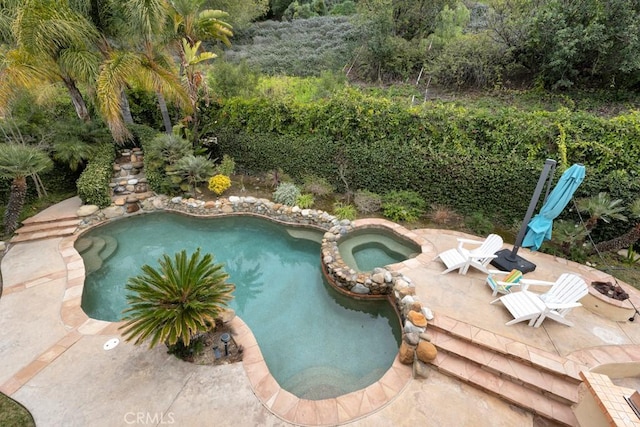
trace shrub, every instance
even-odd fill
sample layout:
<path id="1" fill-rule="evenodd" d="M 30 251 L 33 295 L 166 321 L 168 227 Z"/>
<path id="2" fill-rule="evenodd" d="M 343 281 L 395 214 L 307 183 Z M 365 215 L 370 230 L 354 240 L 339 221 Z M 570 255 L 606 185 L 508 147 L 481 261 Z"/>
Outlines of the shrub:
<path id="1" fill-rule="evenodd" d="M 238 63 L 245 61 L 251 69 L 259 69 L 266 74 L 273 75 L 316 76 L 320 74 L 322 70 L 333 70 L 339 73 L 344 65 L 344 59 L 352 56 L 353 46 L 351 41 L 355 39 L 355 30 L 348 17 L 340 16 L 327 16 L 308 19 L 297 19 L 289 22 L 267 21 L 254 23 L 251 28 L 252 36 L 248 44 L 235 43 L 225 54 L 226 60 L 232 63 Z"/>
<path id="2" fill-rule="evenodd" d="M 426 204 L 419 194 L 413 191 L 407 190 L 401 191 L 391 191 L 384 196 L 382 207 L 384 216 L 396 222 L 400 221 L 411 222 L 417 220 L 424 211 Z"/>
<path id="3" fill-rule="evenodd" d="M 334 215 L 339 219 L 344 219 L 352 221 L 356 219 L 356 209 L 353 205 L 349 204 L 345 204 L 341 202 L 336 202 L 334 205 Z"/>
<path id="4" fill-rule="evenodd" d="M 381 209 L 382 205 L 382 197 L 377 194 L 367 190 L 357 190 L 354 195 L 354 203 L 358 211 L 364 214 L 369 214 L 377 212 Z"/>
<path id="5" fill-rule="evenodd" d="M 460 215 L 450 208 L 446 206 L 442 205 L 434 204 L 431 208 L 429 215 L 429 219 L 434 223 L 438 225 L 448 225 L 452 223 L 460 220 Z"/>
<path id="6" fill-rule="evenodd" d="M 218 174 L 227 176 L 228 177 L 234 174 L 235 170 L 235 161 L 230 155 L 224 154 L 221 162 L 216 168 Z"/>
<path id="7" fill-rule="evenodd" d="M 493 232 L 494 228 L 494 225 L 490 218 L 488 218 L 482 211 L 478 211 L 465 218 L 465 225 L 474 233 L 483 236 L 487 235 Z"/>
<path id="8" fill-rule="evenodd" d="M 464 87 L 489 88 L 493 87 L 499 83 L 507 66 L 511 61 L 505 49 L 493 41 L 488 34 L 483 33 L 479 34 L 466 34 L 448 42 L 432 61 L 432 76 L 441 85 L 459 89 Z"/>
<path id="9" fill-rule="evenodd" d="M 296 185 L 292 183 L 285 182 L 278 185 L 278 186 L 273 194 L 274 202 L 281 203 L 290 206 L 294 206 L 297 200 L 301 193 L 299 189 Z"/>
<path id="10" fill-rule="evenodd" d="M 304 183 L 303 188 L 304 190 L 316 196 L 326 196 L 330 194 L 335 191 L 335 188 L 324 178 L 312 175 L 308 175 L 303 178 Z"/>
<path id="11" fill-rule="evenodd" d="M 311 208 L 315 202 L 312 194 L 302 194 L 297 198 L 296 203 L 296 205 L 304 209 Z"/>
<path id="12" fill-rule="evenodd" d="M 108 207 L 111 203 L 111 197 L 109 184 L 112 176 L 113 166 L 115 159 L 115 151 L 113 145 L 109 144 L 103 144 L 97 148 L 94 155 L 83 172 L 78 179 L 76 184 L 77 186 L 78 195 L 85 204 L 91 204 L 96 205 L 101 208 Z"/>
<path id="13" fill-rule="evenodd" d="M 217 195 L 221 194 L 229 188 L 231 187 L 231 179 L 227 176 L 222 174 L 218 174 L 210 178 L 208 185 L 208 189 L 212 191 Z"/>
<path id="14" fill-rule="evenodd" d="M 192 154 L 191 144 L 187 141 L 174 135 L 160 134 L 156 132 L 154 139 L 142 141 L 144 153 L 144 169 L 147 180 L 152 190 L 158 193 L 167 194 L 171 195 L 180 192 L 180 187 L 181 179 L 177 176 L 172 174 L 175 169 L 174 166 L 179 160 L 188 155 Z"/>

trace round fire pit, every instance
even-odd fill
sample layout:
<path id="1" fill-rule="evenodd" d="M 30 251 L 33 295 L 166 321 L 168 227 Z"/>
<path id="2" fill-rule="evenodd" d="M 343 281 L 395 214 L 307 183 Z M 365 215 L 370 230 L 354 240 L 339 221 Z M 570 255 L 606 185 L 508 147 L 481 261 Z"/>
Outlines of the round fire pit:
<path id="1" fill-rule="evenodd" d="M 623 301 L 629 299 L 629 294 L 622 289 L 622 287 L 617 284 L 610 282 L 595 281 L 591 284 L 597 291 L 604 295 L 608 297 L 619 301 Z"/>

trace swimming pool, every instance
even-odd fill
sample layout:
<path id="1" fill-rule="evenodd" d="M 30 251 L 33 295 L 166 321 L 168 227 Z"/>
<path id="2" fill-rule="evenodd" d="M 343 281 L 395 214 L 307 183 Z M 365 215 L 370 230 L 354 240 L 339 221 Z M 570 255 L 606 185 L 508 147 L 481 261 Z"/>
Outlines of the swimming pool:
<path id="1" fill-rule="evenodd" d="M 157 260 L 165 253 L 172 255 L 184 248 L 190 253 L 199 247 L 215 255 L 215 263 L 222 263 L 236 289 L 230 305 L 252 330 L 271 373 L 282 387 L 299 397 L 314 400 L 334 397 L 366 387 L 381 378 L 391 365 L 397 353 L 401 335 L 399 322 L 392 306 L 386 301 L 360 301 L 338 294 L 323 279 L 319 256 L 322 231 L 285 226 L 262 219 L 250 217 L 197 218 L 167 213 L 152 213 L 119 220 L 93 229 L 82 235 L 75 244 L 80 253 L 89 253 L 94 241 L 104 240 L 103 249 L 93 251 L 99 256 L 104 249 L 107 260 L 93 261 L 85 260 L 85 264 L 100 265 L 87 273 L 82 298 L 82 307 L 90 317 L 102 320 L 117 321 L 126 305 L 125 285 L 129 277 L 139 274 L 142 264 L 157 265 Z"/>

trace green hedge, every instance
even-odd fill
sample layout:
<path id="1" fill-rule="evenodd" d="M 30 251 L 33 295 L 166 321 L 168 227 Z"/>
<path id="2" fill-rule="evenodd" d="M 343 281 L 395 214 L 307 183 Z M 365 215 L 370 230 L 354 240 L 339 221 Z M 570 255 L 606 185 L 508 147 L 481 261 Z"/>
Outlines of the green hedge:
<path id="1" fill-rule="evenodd" d="M 113 171 L 113 165 L 115 158 L 115 147 L 111 144 L 102 144 L 98 149 L 79 178 L 76 183 L 78 192 L 78 195 L 85 204 L 91 204 L 96 205 L 101 208 L 107 207 L 111 204 L 110 189 L 109 185 Z"/>
<path id="2" fill-rule="evenodd" d="M 466 108 L 452 103 L 434 102 L 418 107 L 409 108 L 382 98 L 369 97 L 351 89 L 347 89 L 328 100 L 302 104 L 295 104 L 280 100 L 231 98 L 220 105 L 211 106 L 205 113 L 205 128 L 214 136 L 222 130 L 252 133 L 269 133 L 299 137 L 321 136 L 342 142 L 356 142 L 366 145 L 382 143 L 391 145 L 411 143 L 417 146 L 463 154 L 515 155 L 520 159 L 543 161 L 550 156 L 568 165 L 579 162 L 598 172 L 620 169 L 640 173 L 640 111 L 609 118 L 600 117 L 584 112 L 573 112 L 565 108 L 554 111 L 524 111 L 513 108 Z"/>
<path id="3" fill-rule="evenodd" d="M 635 112 L 611 118 L 604 118 L 585 113 L 559 109 L 555 111 L 523 111 L 512 108 L 466 108 L 451 103 L 433 102 L 419 108 L 408 108 L 384 99 L 368 97 L 351 90 L 346 90 L 329 100 L 303 104 L 263 99 L 231 99 L 211 107 L 205 115 L 207 135 L 217 136 L 220 149 L 234 158 L 242 167 L 259 172 L 280 168 L 296 179 L 311 174 L 323 177 L 344 191 L 338 170 L 343 171 L 351 190 L 365 189 L 383 194 L 391 190 L 413 190 L 419 192 L 427 202 L 447 205 L 466 215 L 482 212 L 508 225 L 523 218 L 546 157 L 559 161 L 557 180 L 565 166 L 580 162 L 587 166 L 587 179 L 576 195 L 584 198 L 604 190 L 628 203 L 636 197 L 639 189 L 640 157 L 640 113 Z"/>

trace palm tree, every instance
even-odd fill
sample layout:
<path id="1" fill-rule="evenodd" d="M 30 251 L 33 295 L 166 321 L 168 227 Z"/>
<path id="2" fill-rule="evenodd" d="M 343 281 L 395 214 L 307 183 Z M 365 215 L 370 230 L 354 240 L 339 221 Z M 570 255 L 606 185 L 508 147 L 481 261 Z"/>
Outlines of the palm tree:
<path id="1" fill-rule="evenodd" d="M 636 199 L 631 205 L 629 209 L 631 213 L 631 217 L 636 219 L 636 222 L 633 228 L 626 233 L 613 239 L 596 244 L 595 248 L 600 252 L 615 252 L 621 249 L 631 247 L 640 240 L 640 199 Z"/>
<path id="2" fill-rule="evenodd" d="M 90 120 L 89 112 L 82 94 L 78 87 L 78 83 L 92 83 L 98 71 L 99 57 L 93 48 L 98 35 L 92 24 L 80 14 L 71 9 L 67 1 L 37 0 L 26 0 L 5 16 L 5 22 L 11 20 L 11 34 L 2 36 L 5 40 L 9 39 L 13 41 L 14 48 L 6 52 L 3 67 L 0 71 L 0 107 L 5 107 L 15 94 L 17 89 L 22 88 L 33 90 L 52 84 L 63 83 L 67 89 L 79 118 L 85 122 Z M 0 27 L 7 28 L 4 23 Z"/>
<path id="3" fill-rule="evenodd" d="M 232 26 L 223 20 L 228 17 L 227 13 L 221 10 L 206 9 L 201 10 L 206 0 L 175 0 L 171 3 L 170 15 L 172 19 L 174 32 L 172 44 L 180 59 L 180 76 L 184 78 L 191 105 L 192 114 L 188 119 L 191 123 L 191 141 L 195 144 L 199 136 L 199 118 L 198 103 L 202 94 L 207 92 L 206 81 L 203 74 L 197 68 L 198 64 L 216 57 L 214 53 L 205 51 L 201 45 L 202 41 L 211 40 L 218 40 L 230 47 L 229 38 L 233 36 Z"/>
<path id="4" fill-rule="evenodd" d="M 4 143 L 0 145 L 0 178 L 12 179 L 10 196 L 4 217 L 4 228 L 5 234 L 10 235 L 16 230 L 19 217 L 25 202 L 27 191 L 27 177 L 32 176 L 45 171 L 52 167 L 52 162 L 45 152 L 33 146 L 13 143 L 11 144 Z"/>
<path id="5" fill-rule="evenodd" d="M 611 200 L 606 192 L 601 192 L 596 196 L 578 200 L 577 202 L 577 206 L 580 211 L 589 213 L 590 217 L 585 223 L 585 227 L 589 232 L 594 228 L 599 220 L 609 223 L 613 220 L 618 220 L 627 221 L 626 216 L 621 213 L 626 209 L 622 206 L 621 207 L 622 199 Z"/>
<path id="6" fill-rule="evenodd" d="M 214 264 L 214 258 L 210 253 L 202 256 L 199 248 L 189 257 L 185 250 L 175 254 L 173 259 L 165 254 L 159 261 L 160 268 L 156 269 L 148 265 L 142 266 L 142 274 L 129 279 L 126 287 L 130 294 L 126 296 L 130 307 L 124 311 L 126 323 L 122 327 L 126 341 L 135 340 L 136 346 L 148 340 L 150 349 L 162 341 L 170 347 L 178 344 L 188 348 L 192 339 L 197 333 L 209 330 L 222 310 L 231 299 L 234 286 L 226 282 L 228 276 L 223 270 L 223 264 Z"/>
<path id="7" fill-rule="evenodd" d="M 197 185 L 207 181 L 215 171 L 215 166 L 212 161 L 203 156 L 187 155 L 177 161 L 174 165 L 174 173 L 184 178 L 191 187 L 195 198 L 197 190 Z"/>

